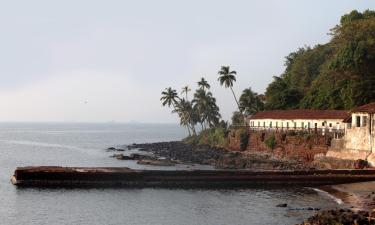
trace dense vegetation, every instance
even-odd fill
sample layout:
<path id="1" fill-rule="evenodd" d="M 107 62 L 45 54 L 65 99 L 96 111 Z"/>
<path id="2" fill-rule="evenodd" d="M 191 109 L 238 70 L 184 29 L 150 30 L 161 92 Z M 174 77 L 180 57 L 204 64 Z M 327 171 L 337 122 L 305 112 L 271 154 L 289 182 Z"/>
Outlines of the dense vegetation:
<path id="1" fill-rule="evenodd" d="M 341 17 L 340 24 L 332 29 L 330 34 L 332 38 L 328 43 L 311 48 L 309 47 L 301 48 L 287 56 L 285 64 L 286 68 L 283 74 L 279 77 L 275 77 L 272 83 L 267 87 L 265 95 L 265 109 L 287 109 L 302 108 L 325 109 L 349 109 L 353 107 L 375 101 L 375 11 L 366 10 L 362 13 L 355 10 Z"/>
<path id="2" fill-rule="evenodd" d="M 341 17 L 340 24 L 330 30 L 331 40 L 325 44 L 301 48 L 286 57 L 285 70 L 280 76 L 275 76 L 273 81 L 268 86 L 264 95 L 253 92 L 250 87 L 243 90 L 238 100 L 232 87 L 236 81 L 237 72 L 233 70 L 228 66 L 222 66 L 218 72 L 218 83 L 231 91 L 238 109 L 233 112 L 230 130 L 228 128 L 228 123 L 222 120 L 216 100 L 210 91 L 210 84 L 203 78 L 197 82 L 198 86 L 190 100 L 188 95 L 191 90 L 188 85 L 182 88 L 181 96 L 171 87 L 165 89 L 162 93 L 161 101 L 163 105 L 172 108 L 172 113 L 177 113 L 180 119 L 180 124 L 188 129 L 190 137 L 185 140 L 190 143 L 216 145 L 227 148 L 231 137 L 239 141 L 241 150 L 245 150 L 247 146 L 249 135 L 244 127 L 246 117 L 262 110 L 307 108 L 316 109 L 349 109 L 353 107 L 375 101 L 375 11 L 366 10 L 362 13 L 355 10 Z M 274 136 L 265 141 L 267 146 L 271 149 L 275 148 L 276 144 Z M 200 127 L 200 134 L 197 135 L 196 127 Z"/>

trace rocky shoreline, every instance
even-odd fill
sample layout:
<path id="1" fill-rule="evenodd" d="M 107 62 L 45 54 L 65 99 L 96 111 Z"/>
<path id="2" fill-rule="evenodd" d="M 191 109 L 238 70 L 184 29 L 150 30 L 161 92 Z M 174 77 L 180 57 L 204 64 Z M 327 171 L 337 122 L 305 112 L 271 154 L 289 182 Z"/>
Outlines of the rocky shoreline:
<path id="1" fill-rule="evenodd" d="M 128 159 L 137 160 L 141 164 L 154 165 L 156 166 L 161 165 L 165 162 L 171 165 L 180 163 L 210 165 L 220 169 L 239 169 L 270 170 L 305 170 L 318 169 L 320 164 L 307 164 L 303 162 L 290 159 L 283 159 L 277 158 L 270 153 L 258 152 L 248 152 L 230 151 L 223 148 L 206 145 L 197 145 L 187 144 L 182 141 L 174 141 L 172 142 L 163 142 L 153 143 L 133 144 L 119 148 L 118 152 L 129 150 L 138 150 L 141 154 L 130 154 L 130 156 L 123 156 L 123 153 L 117 155 L 117 159 Z M 347 200 L 347 209 L 337 209 L 322 211 L 317 210 L 319 212 L 302 223 L 301 225 L 343 224 L 375 224 L 374 213 L 370 213 L 373 209 L 375 198 L 374 192 L 370 192 L 371 188 L 355 196 L 361 197 L 356 199 L 360 202 L 356 203 L 341 196 L 335 196 Z M 343 185 L 338 187 L 342 189 L 347 186 Z M 108 151 L 116 151 L 118 149 L 114 148 Z M 348 192 L 353 188 L 348 188 Z M 353 196 L 349 193 L 348 197 Z M 326 190 L 332 194 L 331 191 Z"/>
<path id="2" fill-rule="evenodd" d="M 135 149 L 144 152 L 151 153 L 156 156 L 161 157 L 174 162 L 178 161 L 184 163 L 190 163 L 206 165 L 210 165 L 220 169 L 260 169 L 285 170 L 308 169 L 303 163 L 293 160 L 286 160 L 275 158 L 270 154 L 264 153 L 229 151 L 223 148 L 204 145 L 197 145 L 187 144 L 181 141 L 174 141 L 172 142 L 162 142 L 154 143 L 134 144 L 125 146 L 128 150 Z"/>
<path id="3" fill-rule="evenodd" d="M 347 209 L 337 209 L 333 210 L 327 210 L 319 212 L 299 225 L 375 225 L 375 213 L 371 213 L 367 211 L 355 211 Z"/>

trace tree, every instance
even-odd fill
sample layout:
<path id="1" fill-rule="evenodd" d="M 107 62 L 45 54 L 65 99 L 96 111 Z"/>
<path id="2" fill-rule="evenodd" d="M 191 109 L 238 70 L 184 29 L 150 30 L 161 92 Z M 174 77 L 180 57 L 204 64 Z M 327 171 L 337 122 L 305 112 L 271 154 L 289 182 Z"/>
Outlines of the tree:
<path id="1" fill-rule="evenodd" d="M 239 110 L 241 112 L 238 101 L 232 87 L 233 87 L 233 84 L 236 80 L 236 76 L 237 72 L 235 71 L 230 71 L 230 67 L 228 66 L 222 66 L 218 73 L 219 75 L 218 81 L 219 81 L 221 86 L 225 85 L 223 86 L 226 88 L 230 88 L 236 103 Z"/>
<path id="2" fill-rule="evenodd" d="M 361 12 L 355 10 L 342 16 L 339 24 L 332 29 L 330 34 L 332 38 L 328 43 L 314 46 L 313 48 L 308 47 L 300 48 L 295 52 L 290 53 L 286 58 L 285 65 L 286 69 L 280 76 L 274 77 L 274 81 L 267 86 L 266 95 L 266 109 L 290 109 L 299 108 L 322 109 L 348 109 L 371 102 L 375 100 L 375 11 L 368 10 Z"/>
<path id="3" fill-rule="evenodd" d="M 246 88 L 248 89 L 243 90 L 241 97 L 240 95 L 239 103 L 241 111 L 243 112 L 245 116 L 247 116 L 255 113 L 259 111 L 264 109 L 264 104 L 258 94 L 252 91 L 251 88 Z"/>
<path id="4" fill-rule="evenodd" d="M 177 102 L 177 99 L 179 99 L 178 95 L 176 91 L 170 87 L 169 87 L 165 89 L 166 90 L 162 92 L 162 97 L 159 99 L 163 102 L 162 103 L 163 106 L 168 105 L 169 108 L 172 105 L 174 108 Z"/>
<path id="5" fill-rule="evenodd" d="M 206 89 L 204 88 L 209 89 L 210 89 L 210 86 L 208 82 L 202 77 L 200 81 L 196 82 L 198 83 L 198 87 L 203 89 L 204 90 Z"/>
<path id="6" fill-rule="evenodd" d="M 180 125 L 183 126 L 187 127 L 189 133 L 189 137 L 191 134 L 190 130 L 192 131 L 195 136 L 196 134 L 195 127 L 194 110 L 192 106 L 191 102 L 188 101 L 184 99 L 181 99 L 176 105 L 175 109 L 171 112 L 173 113 L 177 113 L 179 115 L 180 119 Z"/>
<path id="7" fill-rule="evenodd" d="M 194 111 L 192 105 L 189 101 L 180 98 L 175 90 L 170 87 L 165 89 L 162 93 L 162 97 L 159 99 L 162 101 L 162 105 L 164 106 L 173 107 L 172 113 L 177 113 L 180 118 L 180 125 L 187 127 L 190 137 L 192 131 L 194 135 L 196 135 L 195 126 L 196 121 L 195 118 Z"/>
<path id="8" fill-rule="evenodd" d="M 182 90 L 181 94 L 185 94 L 186 98 L 186 101 L 188 101 L 188 92 L 191 91 L 191 90 L 188 85 L 186 87 L 185 85 L 182 89 Z"/>
<path id="9" fill-rule="evenodd" d="M 233 113 L 233 114 L 231 118 L 232 124 L 232 126 L 242 126 L 243 124 L 243 116 L 240 112 L 236 111 L 234 112 Z"/>
<path id="10" fill-rule="evenodd" d="M 216 104 L 216 99 L 213 97 L 211 92 L 207 92 L 202 88 L 199 89 L 197 89 L 193 100 L 194 108 L 198 115 L 198 121 L 201 125 L 202 130 L 206 129 L 208 124 L 209 128 L 219 123 L 221 116 L 219 112 L 219 108 Z"/>
<path id="11" fill-rule="evenodd" d="M 291 88 L 285 80 L 281 77 L 276 77 L 275 75 L 273 82 L 267 87 L 265 95 L 266 97 L 266 101 L 265 108 L 270 110 L 277 109 L 291 109 L 298 108 L 301 97 L 302 98 L 301 94 L 298 90 Z"/>

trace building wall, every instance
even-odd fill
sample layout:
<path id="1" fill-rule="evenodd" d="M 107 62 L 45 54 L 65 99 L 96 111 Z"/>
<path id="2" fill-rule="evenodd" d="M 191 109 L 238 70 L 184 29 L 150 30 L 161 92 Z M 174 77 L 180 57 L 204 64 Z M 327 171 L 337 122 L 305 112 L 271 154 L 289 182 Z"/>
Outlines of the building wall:
<path id="1" fill-rule="evenodd" d="M 346 124 L 342 122 L 342 119 L 318 119 L 305 120 L 299 119 L 291 120 L 269 119 L 250 119 L 249 118 L 248 123 L 250 127 L 271 128 L 284 128 L 295 129 L 293 128 L 302 129 L 300 128 L 308 129 L 306 128 L 314 129 L 316 124 L 318 129 L 328 128 L 329 129 L 344 129 Z M 309 126 L 310 123 L 310 128 Z"/>
<path id="2" fill-rule="evenodd" d="M 375 123 L 374 116 L 367 113 L 352 113 L 352 120 L 351 124 L 347 126 L 344 137 L 345 143 L 344 145 L 346 150 L 352 150 L 369 151 L 367 152 L 375 151 L 374 142 L 375 137 L 374 133 L 375 129 Z"/>

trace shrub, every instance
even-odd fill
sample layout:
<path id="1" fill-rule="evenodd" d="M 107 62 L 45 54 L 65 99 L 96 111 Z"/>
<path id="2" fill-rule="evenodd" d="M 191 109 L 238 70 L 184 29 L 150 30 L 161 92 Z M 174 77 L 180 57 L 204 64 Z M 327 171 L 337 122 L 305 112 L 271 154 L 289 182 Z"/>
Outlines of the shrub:
<path id="1" fill-rule="evenodd" d="M 273 150 L 276 146 L 276 139 L 274 135 L 272 135 L 266 139 L 265 142 L 266 146 L 271 149 Z"/>
<path id="2" fill-rule="evenodd" d="M 227 129 L 220 127 L 216 127 L 218 128 L 213 128 L 201 131 L 199 134 L 200 135 L 188 137 L 184 139 L 184 142 L 190 144 L 207 145 L 216 146 L 227 147 L 229 143 L 228 137 L 228 133 Z"/>
<path id="3" fill-rule="evenodd" d="M 242 151 L 246 150 L 246 149 L 248 145 L 249 138 L 249 134 L 247 130 L 245 129 L 238 129 L 236 132 L 236 137 L 239 139 L 240 143 L 240 150 Z"/>
<path id="4" fill-rule="evenodd" d="M 227 147 L 229 141 L 227 137 L 227 133 L 226 129 L 222 128 L 218 128 L 214 129 L 214 135 L 213 133 L 214 138 L 214 142 L 215 144 L 220 146 Z"/>

